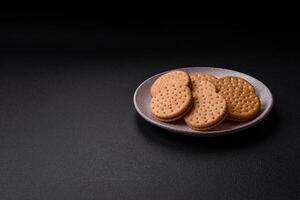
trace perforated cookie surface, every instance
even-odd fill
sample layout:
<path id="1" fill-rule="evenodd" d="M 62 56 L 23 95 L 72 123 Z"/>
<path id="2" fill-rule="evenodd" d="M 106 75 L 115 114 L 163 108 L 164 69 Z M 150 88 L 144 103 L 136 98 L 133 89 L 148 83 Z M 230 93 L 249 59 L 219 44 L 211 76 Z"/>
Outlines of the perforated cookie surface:
<path id="1" fill-rule="evenodd" d="M 195 130 L 207 130 L 213 128 L 224 120 L 226 115 L 226 104 L 225 100 L 222 96 L 217 93 L 213 92 L 205 92 L 200 95 L 194 96 L 194 104 L 192 108 L 190 113 L 187 114 L 184 118 L 185 121 L 188 126 Z"/>
<path id="2" fill-rule="evenodd" d="M 194 80 L 203 79 L 201 80 L 206 80 L 210 82 L 215 85 L 216 85 L 216 83 L 218 80 L 219 79 L 214 76 L 209 74 L 197 73 L 193 73 L 189 75 L 191 76 L 190 77 L 192 81 Z"/>
<path id="3" fill-rule="evenodd" d="M 227 118 L 234 121 L 247 121 L 252 119 L 257 116 L 260 110 L 260 98 L 256 95 L 254 87 L 250 83 L 243 79 L 236 77 L 226 77 L 219 79 L 217 85 L 219 89 L 219 93 L 224 97 L 227 103 L 227 107 L 228 113 Z"/>
<path id="4" fill-rule="evenodd" d="M 215 85 L 208 81 L 203 79 L 192 79 L 191 82 L 192 88 L 192 92 L 193 96 L 201 95 L 202 93 L 209 92 L 216 92 L 216 88 Z"/>
<path id="5" fill-rule="evenodd" d="M 233 90 L 231 91 L 222 90 L 218 92 L 226 99 L 228 112 L 227 118 L 234 121 L 247 121 L 252 119 L 258 115 L 260 110 L 260 101 L 258 97 L 254 92 Z"/>
<path id="6" fill-rule="evenodd" d="M 192 101 L 192 96 L 191 91 L 189 87 L 180 85 L 178 86 L 174 84 L 175 85 L 168 85 L 157 91 L 157 93 L 151 100 L 151 111 L 156 118 L 162 121 L 170 121 L 177 120 L 179 116 L 180 116 L 191 107 Z"/>
<path id="7" fill-rule="evenodd" d="M 156 80 L 153 84 L 150 89 L 150 93 L 153 98 L 157 93 L 160 90 L 164 87 L 170 85 L 178 85 L 189 86 L 190 84 L 190 79 L 189 75 L 185 72 L 180 70 L 173 70 L 175 71 L 171 71 L 164 74 L 157 79 Z"/>
<path id="8" fill-rule="evenodd" d="M 253 86 L 247 81 L 244 79 L 237 77 L 231 76 L 227 76 L 225 77 L 219 78 L 216 82 L 216 86 L 218 91 L 223 90 L 241 90 L 246 91 L 248 90 L 252 92 L 255 92 L 255 90 Z"/>

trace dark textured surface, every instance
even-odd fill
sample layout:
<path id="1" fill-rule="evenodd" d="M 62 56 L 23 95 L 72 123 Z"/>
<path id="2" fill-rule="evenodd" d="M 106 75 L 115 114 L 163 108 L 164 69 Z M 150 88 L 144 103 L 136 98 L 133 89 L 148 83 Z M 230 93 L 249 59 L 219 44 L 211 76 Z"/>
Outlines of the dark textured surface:
<path id="1" fill-rule="evenodd" d="M 173 20 L 128 21 L 124 24 L 115 20 L 102 24 L 96 20 L 88 23 L 75 21 L 66 22 L 56 21 L 40 26 L 41 21 L 28 24 L 6 22 L 0 29 L 0 198 L 4 199 L 160 199 L 299 199 L 300 177 L 300 136 L 299 75 L 299 43 L 297 25 L 275 24 L 230 24 L 177 19 Z M 142 120 L 135 112 L 132 99 L 135 88 L 145 79 L 164 70 L 190 65 L 197 66 L 220 66 L 246 73 L 264 82 L 273 92 L 275 104 L 271 114 L 259 125 L 233 136 L 213 138 L 192 138 L 177 136 L 155 127 Z"/>

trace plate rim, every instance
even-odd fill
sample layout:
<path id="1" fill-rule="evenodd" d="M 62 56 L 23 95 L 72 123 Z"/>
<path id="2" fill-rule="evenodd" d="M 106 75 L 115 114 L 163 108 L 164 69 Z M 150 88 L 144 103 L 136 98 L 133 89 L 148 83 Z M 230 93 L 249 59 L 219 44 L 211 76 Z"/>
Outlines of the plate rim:
<path id="1" fill-rule="evenodd" d="M 141 83 L 135 90 L 133 97 L 134 106 L 136 110 L 142 118 L 151 124 L 152 124 L 160 128 L 167 130 L 171 132 L 175 132 L 179 134 L 188 136 L 205 137 L 210 137 L 215 136 L 226 135 L 238 132 L 254 126 L 266 118 L 272 109 L 274 104 L 274 101 L 273 96 L 270 89 L 262 82 L 258 79 L 245 73 L 234 70 L 218 67 L 200 67 L 194 66 L 196 67 L 190 67 L 178 68 L 164 71 L 154 75 L 148 78 Z M 239 127 L 237 128 L 222 130 L 213 130 L 208 132 L 204 131 L 196 131 L 191 129 L 190 131 L 183 131 L 175 128 L 169 127 L 169 126 L 159 122 L 151 119 L 142 112 L 137 104 L 137 94 L 140 89 L 151 79 L 155 77 L 159 76 L 169 71 L 178 70 L 187 70 L 192 68 L 200 68 L 204 69 L 204 68 L 212 70 L 223 70 L 235 72 L 245 75 L 254 79 L 260 84 L 264 86 L 269 94 L 270 98 L 270 103 L 264 112 L 262 112 L 259 116 L 248 122 L 246 122 Z"/>

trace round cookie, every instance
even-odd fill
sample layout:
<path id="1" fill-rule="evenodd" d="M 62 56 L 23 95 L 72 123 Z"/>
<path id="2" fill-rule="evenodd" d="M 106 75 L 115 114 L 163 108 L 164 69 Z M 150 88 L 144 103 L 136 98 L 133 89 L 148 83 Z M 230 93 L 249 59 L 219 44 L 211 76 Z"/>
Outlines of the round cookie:
<path id="1" fill-rule="evenodd" d="M 208 81 L 203 79 L 193 79 L 191 80 L 192 86 L 192 92 L 193 96 L 197 96 L 203 93 L 208 91 L 215 92 L 216 92 L 216 88 L 215 85 Z"/>
<path id="2" fill-rule="evenodd" d="M 247 81 L 238 77 L 229 76 L 218 79 L 217 85 L 219 92 L 225 99 L 227 103 L 228 111 L 227 118 L 233 121 L 237 121 L 241 122 L 250 120 L 257 116 L 260 110 L 260 100 L 256 94 L 253 86 Z"/>
<path id="3" fill-rule="evenodd" d="M 195 130 L 208 130 L 213 128 L 220 124 L 225 118 L 226 116 L 226 109 L 227 109 L 225 100 L 222 96 L 217 93 L 213 92 L 205 92 L 200 95 L 196 96 L 194 96 L 194 104 L 190 112 L 184 118 L 185 121 L 188 126 Z"/>
<path id="4" fill-rule="evenodd" d="M 219 79 L 214 76 L 209 74 L 196 73 L 192 73 L 194 74 L 190 74 L 190 77 L 192 81 L 196 79 L 201 79 L 206 80 L 210 82 L 215 85 L 216 85 L 216 83 L 218 80 Z"/>
<path id="5" fill-rule="evenodd" d="M 231 76 L 227 76 L 225 77 L 219 78 L 217 82 L 216 81 L 216 86 L 218 91 L 225 90 L 237 90 L 237 91 L 241 90 L 246 91 L 248 90 L 252 92 L 255 92 L 255 90 L 253 86 L 247 81 L 244 79 L 237 77 Z"/>
<path id="6" fill-rule="evenodd" d="M 224 87 L 222 90 L 218 91 L 225 99 L 227 103 L 227 111 L 228 113 L 227 118 L 233 121 L 239 121 L 239 122 L 251 120 L 252 119 L 258 115 L 260 110 L 260 100 L 258 96 L 253 92 L 247 88 L 245 88 L 233 89 L 229 87 L 227 91 Z"/>
<path id="7" fill-rule="evenodd" d="M 189 111 L 192 106 L 193 102 L 191 91 L 189 87 L 187 86 L 182 85 L 178 85 L 172 84 L 174 85 L 169 85 L 164 87 L 157 91 L 157 93 L 151 100 L 151 111 L 152 113 L 158 120 L 166 122 L 174 121 L 182 117 Z"/>
<path id="8" fill-rule="evenodd" d="M 173 70 L 175 71 L 171 71 L 164 74 L 157 79 L 156 80 L 153 84 L 150 89 L 150 93 L 153 98 L 157 93 L 160 90 L 164 87 L 170 85 L 178 85 L 189 86 L 190 84 L 190 78 L 188 74 L 186 72 L 178 70 Z"/>

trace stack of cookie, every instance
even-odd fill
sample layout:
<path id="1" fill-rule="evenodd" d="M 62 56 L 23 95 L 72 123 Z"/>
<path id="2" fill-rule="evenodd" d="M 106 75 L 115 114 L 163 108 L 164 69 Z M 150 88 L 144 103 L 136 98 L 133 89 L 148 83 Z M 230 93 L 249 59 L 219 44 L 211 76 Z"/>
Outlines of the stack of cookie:
<path id="1" fill-rule="evenodd" d="M 183 71 L 178 70 L 174 70 L 159 77 L 151 86 L 150 93 L 152 97 L 151 102 L 151 111 L 158 120 L 165 122 L 171 122 L 183 118 L 188 126 L 195 130 L 208 130 L 213 128 L 220 124 L 226 118 L 233 121 L 237 121 L 241 122 L 250 120 L 257 116 L 260 110 L 260 101 L 253 86 L 248 82 L 242 78 L 230 76 L 219 78 L 220 79 L 208 74 L 189 74 Z"/>

